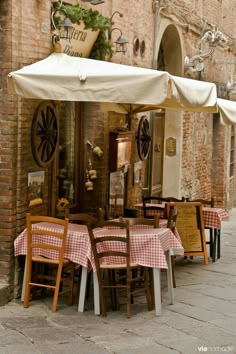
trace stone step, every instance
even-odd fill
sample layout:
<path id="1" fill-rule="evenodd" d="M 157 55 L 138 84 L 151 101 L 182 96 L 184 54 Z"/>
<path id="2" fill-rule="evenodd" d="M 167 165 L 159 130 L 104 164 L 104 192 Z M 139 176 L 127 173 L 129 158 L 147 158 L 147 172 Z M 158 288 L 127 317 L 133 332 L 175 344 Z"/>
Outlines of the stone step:
<path id="1" fill-rule="evenodd" d="M 0 284 L 0 306 L 2 306 L 6 304 L 10 301 L 10 289 L 9 285 L 4 284 Z"/>

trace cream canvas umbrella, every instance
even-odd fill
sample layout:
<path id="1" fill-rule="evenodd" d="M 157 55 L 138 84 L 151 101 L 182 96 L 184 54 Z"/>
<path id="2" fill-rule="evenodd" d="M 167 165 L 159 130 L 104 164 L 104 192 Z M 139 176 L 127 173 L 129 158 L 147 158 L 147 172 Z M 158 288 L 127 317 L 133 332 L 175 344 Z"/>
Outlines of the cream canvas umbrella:
<path id="1" fill-rule="evenodd" d="M 54 53 L 42 60 L 13 72 L 8 75 L 8 88 L 10 94 L 17 94 L 26 98 L 51 100 L 74 101 L 99 102 L 111 104 L 120 104 L 124 111 L 129 110 L 132 104 L 132 110 L 141 111 L 154 110 L 158 108 L 166 108 L 196 111 L 208 111 L 212 112 L 216 111 L 216 107 L 217 97 L 215 84 L 173 76 L 166 72 L 108 62 L 69 56 L 63 53 Z"/>

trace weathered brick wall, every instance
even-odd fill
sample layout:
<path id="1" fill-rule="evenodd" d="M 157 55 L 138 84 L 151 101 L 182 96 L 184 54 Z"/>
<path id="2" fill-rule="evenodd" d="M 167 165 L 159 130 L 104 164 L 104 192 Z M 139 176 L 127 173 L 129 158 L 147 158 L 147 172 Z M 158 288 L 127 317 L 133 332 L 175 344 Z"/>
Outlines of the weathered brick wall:
<path id="1" fill-rule="evenodd" d="M 184 114 L 183 129 L 182 182 L 182 187 L 183 195 L 194 198 L 215 196 L 221 206 L 225 206 L 229 208 L 235 206 L 235 177 L 229 178 L 228 167 L 229 151 L 229 141 L 226 137 L 229 131 L 218 123 L 213 125 L 212 115 L 208 114 L 207 115 L 195 113 L 191 114 Z M 218 45 L 214 50 L 212 56 L 204 60 L 204 72 L 186 75 L 199 80 L 220 83 L 224 85 L 229 81 L 235 81 L 236 72 L 235 71 L 235 28 L 234 24 L 236 12 L 236 1 L 218 1 L 220 0 L 200 1 L 176 0 L 171 3 L 168 1 L 161 1 L 159 6 L 162 6 L 161 17 L 171 19 L 181 30 L 183 37 L 183 55 L 190 57 L 199 53 L 199 49 L 204 52 L 209 49 L 209 45 L 199 39 L 208 30 L 213 30 L 213 27 L 208 24 L 216 25 L 221 32 L 226 36 L 228 43 L 223 47 Z M 231 96 L 230 99 L 235 100 L 235 96 Z"/>
<path id="2" fill-rule="evenodd" d="M 212 119 L 210 119 L 203 114 L 193 113 L 195 114 L 185 114 L 183 122 L 183 153 L 182 166 L 183 170 L 182 189 L 182 196 L 192 199 L 203 197 L 206 198 L 211 198 L 211 186 L 212 164 Z"/>
<path id="3" fill-rule="evenodd" d="M 0 198 L 0 283 L 7 283 L 13 282 L 14 274 L 13 242 L 16 226 L 16 168 L 17 160 L 16 156 L 17 150 L 17 109 L 15 105 L 16 101 L 14 98 L 8 96 L 6 81 L 7 74 L 11 69 L 11 60 L 12 56 L 11 45 L 11 4 L 7 1 L 0 2 L 0 60 L 1 76 L 0 117 Z"/>
<path id="4" fill-rule="evenodd" d="M 25 213 L 28 209 L 27 192 L 27 178 L 28 172 L 33 172 L 36 166 L 32 158 L 30 139 L 30 132 L 33 113 L 39 102 L 31 100 L 23 100 L 16 96 L 9 96 L 7 90 L 7 76 L 10 71 L 18 69 L 24 65 L 30 64 L 48 55 L 51 46 L 50 37 L 50 6 L 49 2 L 13 1 L 7 1 L 3 0 L 0 4 L 0 57 L 1 75 L 0 120 L 0 147 L 0 199 L 1 203 L 0 208 L 0 282 L 6 283 L 13 286 L 15 273 L 15 263 L 13 242 L 18 234 L 25 226 Z M 47 24 L 48 32 L 42 32 L 42 23 Z M 35 212 L 41 212 L 48 206 L 45 204 Z M 45 188 L 47 193 L 47 185 Z"/>

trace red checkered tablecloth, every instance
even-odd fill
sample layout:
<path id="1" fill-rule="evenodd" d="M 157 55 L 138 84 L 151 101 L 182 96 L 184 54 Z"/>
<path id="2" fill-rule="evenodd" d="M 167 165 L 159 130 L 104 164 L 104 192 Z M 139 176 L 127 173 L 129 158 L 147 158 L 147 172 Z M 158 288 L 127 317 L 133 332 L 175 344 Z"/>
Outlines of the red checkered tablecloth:
<path id="1" fill-rule="evenodd" d="M 77 264 L 79 264 L 85 267 L 89 267 L 88 259 L 88 255 L 91 249 L 90 244 L 89 236 L 87 231 L 87 227 L 83 225 L 73 224 L 69 224 L 64 256 L 64 257 Z M 14 243 L 15 256 L 27 254 L 27 229 L 25 229 L 16 239 Z M 52 250 L 38 249 L 33 255 L 39 255 L 50 258 L 57 258 L 56 252 Z M 41 223 L 39 224 L 34 224 L 33 227 L 35 228 L 39 227 L 47 230 L 51 230 L 57 231 L 62 228 L 60 226 L 56 227 L 54 224 L 46 223 Z M 57 243 L 60 242 L 56 238 L 50 237 L 50 244 L 60 245 Z M 34 236 L 34 240 L 42 241 L 42 236 L 38 235 Z M 46 236 L 43 236 L 44 241 Z M 49 237 L 46 241 L 49 242 Z"/>
<path id="2" fill-rule="evenodd" d="M 203 211 L 204 223 L 205 227 L 209 227 L 217 229 L 221 229 L 221 220 L 229 217 L 229 215 L 224 209 L 218 208 L 203 207 Z"/>
<path id="3" fill-rule="evenodd" d="M 148 228 L 138 228 L 130 227 L 130 261 L 140 265 L 155 268 L 160 268 L 167 269 L 168 267 L 166 261 L 165 252 L 172 249 L 180 255 L 184 255 L 184 250 L 181 244 L 169 228 L 160 228 L 156 229 Z M 94 232 L 96 237 L 108 235 L 114 235 L 119 236 L 123 234 L 125 235 L 125 230 L 113 228 L 111 229 L 98 229 Z M 121 250 L 125 251 L 125 247 L 122 243 L 110 241 L 106 241 L 103 245 L 103 250 L 110 249 Z M 109 263 L 123 263 L 124 259 L 121 257 L 113 257 L 109 259 L 104 260 Z M 95 270 L 94 258 L 90 254 L 90 261 L 94 270 Z"/>
<path id="4" fill-rule="evenodd" d="M 170 229 L 164 228 L 157 229 L 137 227 L 137 228 L 131 226 L 130 234 L 131 262 L 144 266 L 167 269 L 165 251 L 171 250 L 180 255 L 184 254 L 184 250 L 180 242 Z M 65 257 L 75 263 L 88 268 L 91 262 L 93 268 L 95 271 L 95 266 L 92 255 L 89 237 L 86 226 L 74 224 L 69 224 L 67 239 L 65 249 Z M 23 255 L 27 255 L 27 229 L 25 229 L 17 238 L 14 243 L 15 252 L 15 256 Z M 60 226 L 56 227 L 49 223 L 42 223 L 38 224 L 33 224 L 35 228 L 39 227 L 48 230 L 56 230 L 60 229 Z M 36 254 L 51 258 L 56 258 L 56 257 L 52 250 L 39 249 Z M 96 236 L 102 236 L 106 230 L 102 229 L 98 229 L 94 231 Z M 117 234 L 125 231 L 123 230 L 113 229 L 106 232 Z M 50 243 L 56 245 L 58 241 L 54 238 L 50 238 Z M 38 235 L 34 236 L 39 242 L 43 236 Z M 118 260 L 122 263 L 123 259 Z"/>
<path id="5" fill-rule="evenodd" d="M 209 227 L 219 229 L 221 228 L 221 223 L 222 219 L 228 218 L 229 215 L 228 214 L 224 209 L 220 208 L 202 207 L 203 213 L 204 223 L 205 227 Z M 137 215 L 143 217 L 143 204 L 141 203 L 137 204 L 135 206 L 139 212 L 139 215 Z M 156 212 L 151 210 L 149 211 L 150 215 L 152 215 Z M 164 204 L 160 204 L 162 205 L 164 210 Z M 159 207 L 161 205 L 159 204 L 158 204 Z"/>

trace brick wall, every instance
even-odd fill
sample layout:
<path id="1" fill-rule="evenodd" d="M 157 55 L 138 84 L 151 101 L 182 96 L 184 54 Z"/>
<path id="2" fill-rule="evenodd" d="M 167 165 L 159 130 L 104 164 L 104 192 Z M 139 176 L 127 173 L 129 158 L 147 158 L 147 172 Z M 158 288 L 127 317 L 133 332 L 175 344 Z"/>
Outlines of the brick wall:
<path id="1" fill-rule="evenodd" d="M 25 213 L 28 207 L 27 200 L 27 176 L 28 172 L 33 171 L 36 167 L 32 157 L 30 145 L 30 133 L 32 117 L 38 102 L 30 100 L 23 100 L 15 96 L 9 96 L 7 90 L 7 76 L 9 72 L 36 61 L 46 56 L 50 51 L 50 33 L 41 33 L 41 25 L 44 20 L 48 23 L 48 30 L 50 31 L 50 6 L 49 2 L 28 1 L 10 1 L 2 0 L 0 4 L 0 62 L 1 74 L 0 119 L 0 208 L 0 282 L 10 284 L 12 294 L 16 267 L 14 255 L 13 241 L 25 225 Z"/>
<path id="2" fill-rule="evenodd" d="M 17 149 L 17 111 L 15 106 L 16 100 L 8 96 L 7 92 L 6 77 L 11 68 L 11 60 L 12 56 L 11 47 L 11 4 L 5 0 L 0 3 L 0 11 L 1 15 L 0 20 L 0 44 L 1 42 L 0 53 L 1 83 L 0 110 L 0 149 L 1 153 L 0 160 L 0 283 L 12 283 L 14 276 L 13 242 L 16 226 L 16 157 Z"/>
<path id="3" fill-rule="evenodd" d="M 183 123 L 183 143 L 182 166 L 182 194 L 191 198 L 215 196 L 219 205 L 229 208 L 235 206 L 235 178 L 234 176 L 229 179 L 229 145 L 230 141 L 228 133 L 229 129 L 221 125 L 218 119 L 210 114 L 195 113 L 193 114 L 185 113 Z M 183 55 L 187 55 L 190 58 L 198 53 L 200 48 L 203 52 L 208 50 L 209 46 L 204 42 L 199 40 L 205 31 L 214 29 L 208 24 L 217 25 L 219 30 L 226 36 L 228 42 L 225 47 L 217 46 L 212 56 L 204 60 L 204 70 L 200 73 L 185 75 L 195 79 L 225 84 L 229 81 L 235 81 L 235 29 L 234 22 L 236 11 L 236 1 L 193 1 L 181 0 L 170 3 L 165 1 L 160 1 L 163 6 L 160 17 L 170 19 L 180 28 L 183 36 Z M 235 96 L 231 96 L 230 99 L 235 100 Z"/>

